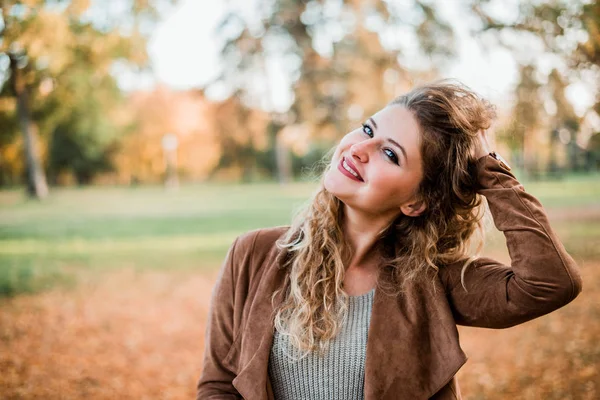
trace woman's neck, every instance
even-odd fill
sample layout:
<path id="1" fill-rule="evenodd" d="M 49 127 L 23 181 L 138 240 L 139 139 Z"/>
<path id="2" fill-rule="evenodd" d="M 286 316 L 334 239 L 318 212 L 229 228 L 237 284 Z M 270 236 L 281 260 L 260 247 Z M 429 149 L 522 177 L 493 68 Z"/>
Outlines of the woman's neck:
<path id="1" fill-rule="evenodd" d="M 343 223 L 342 228 L 347 241 L 351 247 L 352 257 L 347 267 L 366 265 L 370 263 L 377 254 L 377 242 L 384 230 L 388 228 L 393 221 L 398 216 L 390 215 L 380 215 L 366 214 L 344 205 Z"/>

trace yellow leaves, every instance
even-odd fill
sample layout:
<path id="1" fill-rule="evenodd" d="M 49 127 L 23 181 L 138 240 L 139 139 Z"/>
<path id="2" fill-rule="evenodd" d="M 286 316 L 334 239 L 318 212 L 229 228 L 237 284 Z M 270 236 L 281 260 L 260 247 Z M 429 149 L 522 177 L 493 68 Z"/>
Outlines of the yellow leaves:
<path id="1" fill-rule="evenodd" d="M 54 82 L 52 78 L 44 78 L 40 83 L 39 88 L 39 92 L 43 98 L 49 95 L 54 89 Z"/>
<path id="2" fill-rule="evenodd" d="M 46 1 L 42 0 L 22 0 L 17 3 L 19 3 L 25 6 L 30 9 L 38 9 L 42 7 Z"/>
<path id="3" fill-rule="evenodd" d="M 76 16 L 80 16 L 88 10 L 91 4 L 91 0 L 71 0 L 70 3 L 67 8 L 67 13 Z"/>
<path id="4" fill-rule="evenodd" d="M 57 12 L 40 9 L 34 16 L 20 24 L 13 22 L 10 26 L 4 38 L 5 41 L 15 48 L 25 50 L 30 60 L 36 62 L 38 67 L 49 70 L 52 73 L 57 73 L 63 69 L 69 62 L 71 58 L 71 53 L 69 49 L 74 43 L 74 36 L 70 29 L 68 20 L 64 15 Z"/>
<path id="5" fill-rule="evenodd" d="M 579 376 L 584 379 L 589 379 L 598 376 L 600 373 L 600 369 L 595 365 L 589 365 L 579 371 Z"/>
<path id="6" fill-rule="evenodd" d="M 221 155 L 215 124 L 215 105 L 208 102 L 199 92 L 174 92 L 162 87 L 150 92 L 138 92 L 129 99 L 129 107 L 123 111 L 137 121 L 135 130 L 122 140 L 120 150 L 115 159 L 118 182 L 126 182 L 132 177 L 141 182 L 159 182 L 165 171 L 165 161 L 161 141 L 166 133 L 171 133 L 177 136 L 179 144 L 177 151 L 178 169 L 187 179 L 196 180 L 205 179 L 218 162 Z M 124 119 L 125 115 L 119 117 Z"/>
<path id="7" fill-rule="evenodd" d="M 150 1 L 148 0 L 134 0 L 133 2 L 133 6 L 135 10 L 143 10 L 148 8 L 149 6 L 150 8 Z"/>
<path id="8" fill-rule="evenodd" d="M 284 127 L 279 134 L 279 138 L 284 145 L 297 155 L 302 156 L 306 155 L 309 149 L 310 139 L 310 128 L 308 124 L 304 123 L 305 124 L 295 124 Z"/>
<path id="9" fill-rule="evenodd" d="M 0 161 L 1 159 L 5 170 L 5 174 L 10 175 L 17 181 L 19 176 L 24 172 L 23 146 L 22 137 L 18 136 L 12 143 L 6 145 L 0 146 Z"/>
<path id="10" fill-rule="evenodd" d="M 128 52 L 127 57 L 129 61 L 133 63 L 138 65 L 142 65 L 146 63 L 148 59 L 148 56 L 146 50 L 146 40 L 139 31 L 136 30 L 127 38 L 128 42 Z"/>
<path id="11" fill-rule="evenodd" d="M 11 114 L 16 111 L 16 98 L 2 97 L 0 97 L 0 113 L 7 114 Z"/>
<path id="12" fill-rule="evenodd" d="M 122 27 L 116 25 L 107 30 L 103 30 L 81 19 L 91 5 L 91 0 L 71 0 L 65 10 L 48 6 L 38 0 L 31 0 L 17 7 L 13 13 L 9 12 L 0 45 L 0 51 L 22 53 L 27 56 L 27 61 L 37 70 L 44 70 L 55 76 L 64 71 L 77 58 L 93 67 L 107 73 L 110 66 L 114 61 L 122 58 L 134 64 L 142 66 L 149 62 L 146 50 L 146 39 L 134 26 L 131 32 L 123 34 Z M 132 21 L 136 21 L 137 15 L 131 15 Z"/>
<path id="13" fill-rule="evenodd" d="M 89 63 L 102 70 L 107 70 L 114 61 L 120 59 L 126 59 L 127 61 L 136 65 L 144 65 L 148 59 L 145 42 L 145 38 L 138 33 L 133 33 L 132 35 L 124 37 L 117 31 L 112 31 L 99 36 L 97 32 L 89 30 L 77 36 L 78 46 L 84 47 L 88 50 Z"/>

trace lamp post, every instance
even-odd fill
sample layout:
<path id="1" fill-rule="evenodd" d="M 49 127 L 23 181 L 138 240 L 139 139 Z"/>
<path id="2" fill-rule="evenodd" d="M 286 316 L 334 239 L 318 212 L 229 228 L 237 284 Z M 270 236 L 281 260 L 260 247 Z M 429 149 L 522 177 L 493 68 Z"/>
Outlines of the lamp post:
<path id="1" fill-rule="evenodd" d="M 165 161 L 165 181 L 164 181 L 166 189 L 176 189 L 179 185 L 177 173 L 177 155 L 178 139 L 176 135 L 172 133 L 166 133 L 162 138 L 162 145 L 164 153 Z"/>

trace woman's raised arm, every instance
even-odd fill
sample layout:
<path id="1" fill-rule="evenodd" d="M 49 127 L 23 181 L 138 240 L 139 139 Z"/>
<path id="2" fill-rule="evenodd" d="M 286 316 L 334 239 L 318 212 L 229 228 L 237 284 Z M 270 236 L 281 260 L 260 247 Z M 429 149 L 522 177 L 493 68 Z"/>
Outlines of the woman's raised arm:
<path id="1" fill-rule="evenodd" d="M 549 224 L 548 219 L 539 201 L 525 190 L 512 174 L 501 162 L 489 155 L 485 155 L 477 160 L 478 181 L 481 187 L 479 192 L 486 197 L 496 227 L 504 233 L 511 260 L 511 267 L 488 258 L 476 259 L 464 273 L 464 288 L 461 281 L 462 261 L 440 269 L 440 277 L 445 288 L 456 322 L 464 325 L 497 328 L 509 327 L 548 313 L 572 301 L 582 291 L 582 283 L 578 267 L 566 251 Z"/>

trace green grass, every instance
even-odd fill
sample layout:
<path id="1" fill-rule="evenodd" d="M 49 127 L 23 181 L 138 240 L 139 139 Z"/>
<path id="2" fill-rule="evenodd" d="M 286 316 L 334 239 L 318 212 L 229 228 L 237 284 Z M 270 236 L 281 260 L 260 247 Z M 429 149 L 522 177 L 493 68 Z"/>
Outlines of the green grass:
<path id="1" fill-rule="evenodd" d="M 307 200 L 316 185 L 308 183 L 297 183 L 286 186 L 265 183 L 250 185 L 220 185 L 214 184 L 188 185 L 175 192 L 166 192 L 162 187 L 54 189 L 48 199 L 42 202 L 28 200 L 21 191 L 15 190 L 0 192 L 0 296 L 10 296 L 25 292 L 34 292 L 59 284 L 73 284 L 76 276 L 83 273 L 96 273 L 123 268 L 175 270 L 180 271 L 212 271 L 219 266 L 228 247 L 238 234 L 255 228 L 288 224 L 295 210 Z M 548 209 L 556 210 L 600 205 L 600 180 L 597 176 L 579 177 L 559 181 L 526 183 L 527 190 L 537 196 Z M 599 258 L 600 227 L 598 214 L 593 218 L 587 218 L 580 221 L 557 221 L 555 227 L 568 249 L 576 255 L 588 258 Z"/>
<path id="2" fill-rule="evenodd" d="M 21 192 L 14 191 L 0 192 L 0 296 L 35 291 L 65 281 L 64 277 L 73 275 L 82 271 L 97 272 L 121 268 L 181 270 L 209 270 L 217 267 L 234 238 L 243 232 L 261 227 L 287 224 L 298 207 L 309 197 L 315 185 L 297 184 L 283 187 L 275 184 L 245 185 L 206 185 L 186 185 L 176 192 L 166 192 L 162 187 L 114 188 L 54 189 L 49 199 L 43 202 L 27 200 Z"/>
<path id="3" fill-rule="evenodd" d="M 596 174 L 587 175 L 575 175 L 564 177 L 558 180 L 538 181 L 526 182 L 528 181 L 522 181 L 527 191 L 531 192 L 538 197 L 545 207 L 551 208 L 584 206 L 593 205 L 600 205 L 600 174 Z"/>

